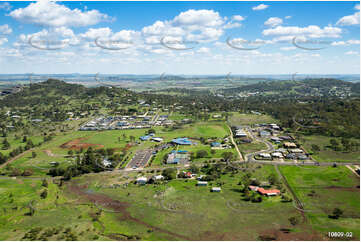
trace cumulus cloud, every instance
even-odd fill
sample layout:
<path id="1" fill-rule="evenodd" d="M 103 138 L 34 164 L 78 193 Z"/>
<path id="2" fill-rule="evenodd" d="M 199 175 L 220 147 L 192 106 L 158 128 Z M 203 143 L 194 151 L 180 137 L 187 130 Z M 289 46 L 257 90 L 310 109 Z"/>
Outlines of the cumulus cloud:
<path id="1" fill-rule="evenodd" d="M 265 20 L 264 25 L 272 27 L 275 27 L 282 24 L 283 22 L 284 21 L 280 18 L 276 17 L 270 17 L 266 22 Z"/>
<path id="2" fill-rule="evenodd" d="M 39 1 L 34 3 L 30 3 L 27 7 L 15 9 L 8 15 L 19 21 L 24 23 L 28 23 L 37 24 L 42 26 L 55 27 L 67 26 L 80 27 L 93 25 L 105 20 L 109 20 L 111 18 L 107 15 L 103 14 L 96 10 L 84 11 L 77 9 L 70 9 L 63 5 L 57 4 L 56 2 L 44 1 Z"/>
<path id="3" fill-rule="evenodd" d="M 269 6 L 270 5 L 261 4 L 260 5 L 253 7 L 252 6 L 252 10 L 256 11 L 261 10 L 267 9 Z"/>
<path id="4" fill-rule="evenodd" d="M 10 28 L 8 24 L 4 24 L 6 25 L 0 25 L 0 34 L 7 35 L 12 33 L 12 29 Z"/>
<path id="5" fill-rule="evenodd" d="M 352 15 L 345 16 L 338 20 L 336 24 L 342 26 L 359 25 L 360 23 L 360 12 L 357 12 Z"/>
<path id="6" fill-rule="evenodd" d="M 163 36 L 177 37 L 181 37 L 185 40 L 194 41 L 206 42 L 216 40 L 224 33 L 224 29 L 229 28 L 233 28 L 241 26 L 239 23 L 226 22 L 225 18 L 221 17 L 219 13 L 212 10 L 197 10 L 191 9 L 187 11 L 182 12 L 171 20 L 161 21 L 157 21 L 152 24 L 143 28 L 141 32 L 147 42 L 155 43 L 157 38 L 159 42 Z"/>
<path id="7" fill-rule="evenodd" d="M 288 38 L 292 38 L 295 36 L 305 36 L 311 38 L 320 38 L 324 37 L 335 38 L 340 37 L 341 32 L 342 34 L 342 29 L 341 29 L 337 27 L 327 26 L 323 28 L 319 28 L 321 27 L 314 25 L 310 25 L 306 27 L 288 26 L 289 27 L 280 26 L 275 27 L 277 28 L 272 28 L 264 30 L 262 31 L 263 35 L 268 36 L 282 36 Z"/>
<path id="8" fill-rule="evenodd" d="M 352 45 L 360 45 L 360 40 L 349 40 L 345 41 L 335 41 L 331 43 L 331 45 L 336 46 Z"/>
<path id="9" fill-rule="evenodd" d="M 8 39 L 6 38 L 0 38 L 0 45 L 2 45 L 7 42 L 8 42 Z"/>
<path id="10" fill-rule="evenodd" d="M 239 15 L 234 15 L 233 17 L 232 15 L 232 20 L 237 21 L 243 21 L 245 18 L 243 16 Z"/>

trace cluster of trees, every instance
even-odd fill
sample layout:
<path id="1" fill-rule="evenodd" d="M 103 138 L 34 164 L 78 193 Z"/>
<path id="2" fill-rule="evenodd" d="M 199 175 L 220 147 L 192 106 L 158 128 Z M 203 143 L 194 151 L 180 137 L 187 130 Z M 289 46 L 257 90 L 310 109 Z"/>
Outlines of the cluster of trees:
<path id="1" fill-rule="evenodd" d="M 101 149 L 95 150 L 90 146 L 88 149 L 82 156 L 78 155 L 76 159 L 76 164 L 69 166 L 65 168 L 61 167 L 57 167 L 50 169 L 48 174 L 52 176 L 63 176 L 64 180 L 69 180 L 73 177 L 83 174 L 95 172 L 95 173 L 100 172 L 106 170 L 102 163 L 105 156 L 109 158 L 108 159 L 112 161 L 112 167 L 114 167 L 122 160 L 123 156 L 119 154 L 115 154 L 113 149 Z"/>

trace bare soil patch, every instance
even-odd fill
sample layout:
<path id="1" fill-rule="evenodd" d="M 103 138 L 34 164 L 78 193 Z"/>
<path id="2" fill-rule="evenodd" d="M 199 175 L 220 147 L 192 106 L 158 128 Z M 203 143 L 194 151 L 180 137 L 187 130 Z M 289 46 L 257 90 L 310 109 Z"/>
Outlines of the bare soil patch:
<path id="1" fill-rule="evenodd" d="M 85 138 L 79 138 L 69 141 L 65 143 L 60 146 L 61 148 L 66 149 L 80 150 L 81 148 L 86 149 L 90 147 L 101 148 L 105 147 L 103 146 L 105 145 L 97 144 L 84 143 L 81 141 L 88 139 L 88 137 L 83 137 Z"/>

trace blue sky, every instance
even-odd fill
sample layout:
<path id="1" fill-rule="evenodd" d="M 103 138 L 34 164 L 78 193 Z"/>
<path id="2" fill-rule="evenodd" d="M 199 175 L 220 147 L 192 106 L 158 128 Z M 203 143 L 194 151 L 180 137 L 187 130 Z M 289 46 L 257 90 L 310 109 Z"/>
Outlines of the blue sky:
<path id="1" fill-rule="evenodd" d="M 31 2 L 0 2 L 0 73 L 76 73 L 145 74 L 171 73 L 176 74 L 222 74 L 231 72 L 235 74 L 287 74 L 296 72 L 307 74 L 358 74 L 360 70 L 360 11 L 359 2 L 222 2 L 51 2 L 47 1 Z"/>

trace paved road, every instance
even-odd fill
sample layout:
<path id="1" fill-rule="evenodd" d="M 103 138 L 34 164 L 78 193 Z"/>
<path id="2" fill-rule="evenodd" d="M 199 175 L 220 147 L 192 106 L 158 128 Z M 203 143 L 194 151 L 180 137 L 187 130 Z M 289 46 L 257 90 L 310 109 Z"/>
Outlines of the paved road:
<path id="1" fill-rule="evenodd" d="M 232 130 L 228 124 L 227 125 L 228 129 L 229 127 L 230 132 L 230 136 L 232 144 L 234 145 L 237 152 L 239 156 L 240 161 L 244 161 L 243 157 L 240 151 L 239 150 L 238 146 L 235 142 L 233 138 L 233 134 Z"/>

